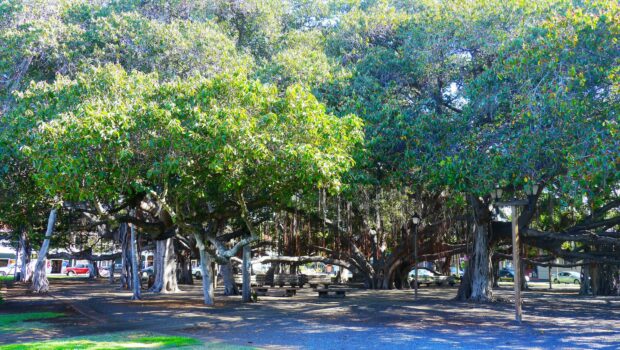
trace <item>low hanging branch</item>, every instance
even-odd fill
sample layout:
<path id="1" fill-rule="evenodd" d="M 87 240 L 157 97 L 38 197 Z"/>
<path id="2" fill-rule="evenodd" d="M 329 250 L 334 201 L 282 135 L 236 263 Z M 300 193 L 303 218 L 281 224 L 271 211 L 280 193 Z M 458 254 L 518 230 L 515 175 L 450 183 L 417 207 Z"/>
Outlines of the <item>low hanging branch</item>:
<path id="1" fill-rule="evenodd" d="M 533 229 L 527 229 L 525 232 L 524 237 L 531 239 L 535 239 L 550 240 L 562 242 L 569 241 L 586 243 L 594 245 L 606 245 L 611 244 L 620 245 L 620 234 L 609 232 L 600 234 L 592 231 L 581 230 L 577 231 L 559 232 L 560 233 L 552 232 L 543 232 Z"/>
<path id="2" fill-rule="evenodd" d="M 325 264 L 335 265 L 340 266 L 344 268 L 350 269 L 354 266 L 352 264 L 346 261 L 340 259 L 336 259 L 320 256 L 263 256 L 252 260 L 252 264 L 259 263 L 276 263 L 301 264 L 305 263 L 314 262 L 321 262 Z M 242 264 L 242 260 L 236 257 L 232 257 L 231 261 L 238 264 Z"/>
<path id="3" fill-rule="evenodd" d="M 60 259 L 69 260 L 73 259 L 78 260 L 100 261 L 104 261 L 115 260 L 121 257 L 121 253 L 94 255 L 88 252 L 68 253 L 64 252 L 62 253 L 48 254 L 48 259 Z"/>
<path id="4" fill-rule="evenodd" d="M 536 259 L 522 258 L 521 260 L 526 262 L 537 266 L 548 267 L 574 267 L 587 265 L 591 263 L 591 261 L 584 261 L 573 263 L 557 263 L 553 261 L 557 258 L 554 256 L 548 256 L 540 259 Z M 494 258 L 498 258 L 511 260 L 513 258 L 512 254 L 506 254 L 496 252 L 493 254 Z M 611 263 L 620 264 L 620 260 L 609 260 L 606 262 Z M 595 258 L 591 260 L 595 260 Z"/>

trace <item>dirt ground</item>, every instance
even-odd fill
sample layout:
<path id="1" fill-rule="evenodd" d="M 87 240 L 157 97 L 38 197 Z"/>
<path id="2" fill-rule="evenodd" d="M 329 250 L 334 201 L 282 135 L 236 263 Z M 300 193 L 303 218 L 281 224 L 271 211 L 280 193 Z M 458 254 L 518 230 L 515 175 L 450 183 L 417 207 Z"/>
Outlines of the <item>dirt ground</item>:
<path id="1" fill-rule="evenodd" d="M 216 307 L 207 307 L 201 304 L 201 285 L 181 286 L 184 292 L 165 295 L 145 293 L 142 301 L 131 301 L 129 292 L 120 290 L 106 281 L 70 280 L 52 280 L 51 294 L 43 296 L 28 294 L 23 286 L 16 284 L 4 291 L 6 302 L 0 306 L 0 313 L 47 311 L 64 311 L 68 316 L 45 321 L 46 327 L 37 331 L 2 335 L 0 344 L 5 344 L 83 335 L 137 330 L 189 336 L 206 341 L 271 349 L 441 349 L 446 348 L 479 349 L 483 348 L 514 349 L 558 348 L 567 349 L 620 349 L 620 297 L 579 297 L 574 290 L 537 290 L 524 292 L 523 324 L 515 325 L 513 305 L 507 302 L 475 304 L 452 301 L 456 288 L 421 288 L 418 301 L 413 301 L 413 291 L 384 291 L 353 290 L 343 299 L 319 299 L 316 292 L 308 288 L 301 289 L 297 296 L 289 298 L 273 296 L 259 297 L 259 303 L 243 304 L 239 297 L 224 297 L 218 288 Z M 512 299 L 512 291 L 505 287 L 493 292 L 502 299 Z"/>

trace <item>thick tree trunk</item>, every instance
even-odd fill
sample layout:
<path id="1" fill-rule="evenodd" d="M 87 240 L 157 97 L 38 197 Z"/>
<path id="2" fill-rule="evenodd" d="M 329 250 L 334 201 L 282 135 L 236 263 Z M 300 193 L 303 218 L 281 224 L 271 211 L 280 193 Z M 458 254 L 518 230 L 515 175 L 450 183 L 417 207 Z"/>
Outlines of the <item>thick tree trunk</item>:
<path id="1" fill-rule="evenodd" d="M 130 289 L 132 284 L 131 263 L 132 259 L 131 250 L 131 241 L 127 223 L 122 223 L 119 228 L 119 237 L 121 245 L 122 254 L 120 282 L 120 288 L 126 290 Z"/>
<path id="2" fill-rule="evenodd" d="M 224 295 L 228 296 L 237 295 L 240 293 L 234 281 L 233 273 L 232 268 L 232 264 L 229 260 L 228 263 L 220 265 L 220 270 L 223 278 L 224 290 Z"/>
<path id="3" fill-rule="evenodd" d="M 401 288 L 404 289 L 411 289 L 411 284 L 409 281 L 409 275 L 410 269 L 408 264 L 402 264 L 400 270 L 400 274 L 399 272 L 401 283 Z"/>
<path id="4" fill-rule="evenodd" d="M 457 299 L 462 300 L 469 300 L 479 302 L 484 302 L 492 300 L 492 280 L 489 275 L 492 269 L 491 256 L 489 249 L 489 238 L 488 225 L 484 224 L 476 224 L 474 230 L 474 240 L 473 253 L 471 257 L 465 274 L 467 278 L 463 279 L 457 295 Z"/>
<path id="5" fill-rule="evenodd" d="M 205 305 L 214 305 L 214 291 L 212 287 L 212 278 L 211 263 L 211 259 L 209 255 L 205 249 L 199 249 L 200 253 L 200 265 L 201 269 L 204 300 Z"/>
<path id="6" fill-rule="evenodd" d="M 521 258 L 520 264 L 521 264 L 520 273 L 521 291 L 530 289 L 527 281 L 525 277 L 526 275 L 525 268 L 525 264 L 522 258 L 525 254 L 522 251 L 520 256 Z"/>
<path id="7" fill-rule="evenodd" d="M 177 264 L 178 280 L 179 284 L 193 285 L 193 278 L 191 264 L 191 258 L 189 254 L 185 254 L 182 252 L 179 254 L 177 254 Z"/>
<path id="8" fill-rule="evenodd" d="M 616 265 L 605 264 L 601 264 L 599 268 L 598 277 L 598 282 L 593 277 L 593 283 L 597 284 L 597 295 L 611 296 L 613 295 L 620 296 L 620 266 Z"/>
<path id="9" fill-rule="evenodd" d="M 202 278 L 203 294 L 204 304 L 210 306 L 214 305 L 214 292 L 212 288 L 212 284 L 211 280 L 212 276 L 211 265 L 211 258 L 206 250 L 206 247 L 204 243 L 204 239 L 203 235 L 195 234 L 196 241 L 200 256 L 200 266 Z"/>
<path id="10" fill-rule="evenodd" d="M 582 274 L 583 278 L 580 289 L 580 295 L 589 295 L 591 290 L 590 268 L 590 264 L 586 264 L 582 266 Z"/>
<path id="11" fill-rule="evenodd" d="M 89 279 L 94 279 L 98 277 L 99 277 L 99 273 L 97 265 L 91 260 L 89 260 L 89 265 L 88 263 L 89 271 Z"/>
<path id="12" fill-rule="evenodd" d="M 110 261 L 109 276 L 109 280 L 110 284 L 114 284 L 115 283 L 114 279 L 115 267 L 115 261 L 113 260 Z"/>
<path id="13" fill-rule="evenodd" d="M 155 280 L 153 285 L 149 291 L 157 293 L 174 293 L 179 291 L 177 283 L 176 270 L 176 255 L 174 249 L 173 237 L 165 240 L 156 241 L 156 250 L 154 260 L 154 266 Z"/>
<path id="14" fill-rule="evenodd" d="M 499 287 L 499 263 L 499 259 L 493 259 L 492 262 L 492 284 L 494 288 Z"/>
<path id="15" fill-rule="evenodd" d="M 49 216 L 45 238 L 40 250 L 35 268 L 31 290 L 35 293 L 47 293 L 49 290 L 49 282 L 46 276 L 46 259 L 49 248 L 50 242 L 57 216 L 57 209 L 52 209 Z"/>
<path id="16" fill-rule="evenodd" d="M 130 227 L 131 252 L 132 280 L 132 288 L 133 292 L 131 300 L 137 300 L 141 299 L 141 284 L 140 277 L 141 279 L 138 263 L 138 256 L 137 237 L 136 230 L 133 224 Z"/>
<path id="17" fill-rule="evenodd" d="M 22 230 L 20 234 L 21 261 L 20 274 L 20 282 L 29 282 L 32 277 L 32 272 L 30 268 L 29 269 L 30 264 L 31 250 L 30 243 L 27 234 L 26 230 Z"/>
<path id="18" fill-rule="evenodd" d="M 252 302 L 251 295 L 251 288 L 250 284 L 251 278 L 250 279 L 251 269 L 251 247 L 248 243 L 247 245 L 243 246 L 243 251 L 242 256 L 243 254 L 242 272 L 243 276 L 242 293 L 242 300 L 245 302 Z"/>

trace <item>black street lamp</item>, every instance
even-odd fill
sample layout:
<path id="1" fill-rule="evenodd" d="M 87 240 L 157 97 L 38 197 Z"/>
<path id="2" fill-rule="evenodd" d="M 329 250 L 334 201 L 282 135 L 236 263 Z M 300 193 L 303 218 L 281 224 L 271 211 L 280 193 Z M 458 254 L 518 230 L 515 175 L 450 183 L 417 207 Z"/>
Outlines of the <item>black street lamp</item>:
<path id="1" fill-rule="evenodd" d="M 418 262 L 418 255 L 417 251 L 418 245 L 418 226 L 421 220 L 417 213 L 414 213 L 412 217 L 412 222 L 414 225 L 414 260 L 415 274 L 414 287 L 415 291 L 414 298 L 416 301 L 418 297 L 418 266 L 417 268 Z"/>

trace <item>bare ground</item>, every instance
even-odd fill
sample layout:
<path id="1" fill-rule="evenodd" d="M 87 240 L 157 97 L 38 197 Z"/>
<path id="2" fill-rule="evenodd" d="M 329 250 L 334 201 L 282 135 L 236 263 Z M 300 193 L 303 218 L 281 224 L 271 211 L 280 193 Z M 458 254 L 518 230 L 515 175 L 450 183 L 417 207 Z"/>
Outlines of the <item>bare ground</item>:
<path id="1" fill-rule="evenodd" d="M 259 303 L 243 304 L 239 297 L 226 297 L 216 292 L 216 307 L 207 307 L 201 304 L 201 286 L 181 286 L 184 292 L 166 295 L 145 293 L 142 301 L 131 301 L 129 292 L 120 290 L 104 281 L 72 280 L 52 280 L 52 294 L 44 296 L 28 294 L 23 286 L 15 284 L 5 292 L 6 303 L 0 306 L 0 312 L 64 311 L 69 316 L 46 321 L 49 326 L 39 331 L 1 336 L 0 344 L 121 331 L 136 330 L 195 337 L 206 341 L 280 349 L 388 349 L 397 348 L 435 349 L 452 348 L 475 349 L 487 348 L 508 349 L 560 348 L 565 349 L 620 349 L 620 297 L 579 297 L 574 290 L 530 291 L 524 293 L 524 323 L 515 325 L 513 305 L 507 302 L 475 304 L 452 301 L 456 288 L 421 288 L 418 302 L 413 300 L 413 292 L 396 290 L 382 291 L 354 290 L 344 299 L 317 299 L 317 293 L 308 288 L 303 289 L 294 297 L 259 297 Z M 508 288 L 494 291 L 501 299 L 510 299 L 513 295 Z"/>

